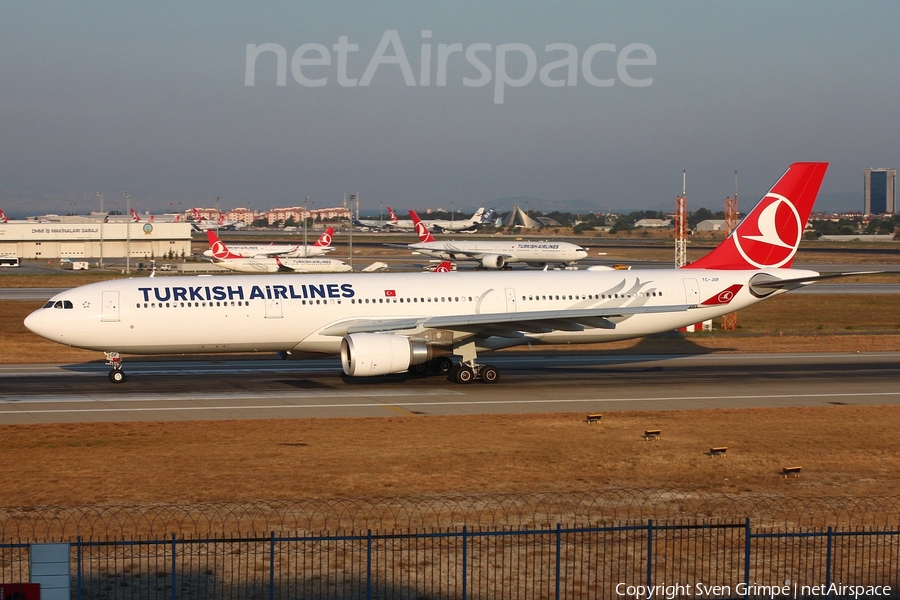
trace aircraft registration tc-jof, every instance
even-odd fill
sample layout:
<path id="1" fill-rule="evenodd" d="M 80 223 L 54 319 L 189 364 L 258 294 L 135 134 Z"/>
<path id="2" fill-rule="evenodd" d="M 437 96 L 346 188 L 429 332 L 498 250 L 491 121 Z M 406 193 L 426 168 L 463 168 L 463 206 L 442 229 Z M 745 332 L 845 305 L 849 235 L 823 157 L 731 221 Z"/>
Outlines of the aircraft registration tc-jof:
<path id="1" fill-rule="evenodd" d="M 704 257 L 682 268 L 620 271 L 609 269 L 546 271 L 348 274 L 139 278 L 87 284 L 58 294 L 24 320 L 28 329 L 59 344 L 105 352 L 111 368 L 108 378 L 115 383 L 126 379 L 119 353 L 140 354 L 259 352 L 309 352 L 340 354 L 344 374 L 355 377 L 374 376 L 408 371 L 448 373 L 458 383 L 498 381 L 500 370 L 477 359 L 484 352 L 526 344 L 588 343 L 628 339 L 669 331 L 744 308 L 764 299 L 834 275 L 790 268 L 828 163 L 794 163 L 723 242 Z"/>

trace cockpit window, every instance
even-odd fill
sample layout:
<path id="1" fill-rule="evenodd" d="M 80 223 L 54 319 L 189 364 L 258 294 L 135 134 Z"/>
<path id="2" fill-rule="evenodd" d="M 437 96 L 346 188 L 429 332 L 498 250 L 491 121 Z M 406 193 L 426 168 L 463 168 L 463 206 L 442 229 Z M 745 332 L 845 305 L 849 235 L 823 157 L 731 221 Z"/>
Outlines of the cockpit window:
<path id="1" fill-rule="evenodd" d="M 66 309 L 73 309 L 73 305 L 71 301 L 67 300 L 64 300 L 63 303 L 63 308 Z"/>
<path id="2" fill-rule="evenodd" d="M 44 308 L 50 308 L 54 305 L 54 301 L 53 300 L 49 300 L 43 307 Z"/>
<path id="3" fill-rule="evenodd" d="M 56 301 L 54 305 L 54 308 L 57 309 L 62 309 L 63 307 L 63 302 L 61 301 Z"/>
<path id="4" fill-rule="evenodd" d="M 46 303 L 43 308 L 66 309 L 73 309 L 74 307 L 72 302 L 68 300 L 59 300 L 55 301 L 51 300 Z"/>

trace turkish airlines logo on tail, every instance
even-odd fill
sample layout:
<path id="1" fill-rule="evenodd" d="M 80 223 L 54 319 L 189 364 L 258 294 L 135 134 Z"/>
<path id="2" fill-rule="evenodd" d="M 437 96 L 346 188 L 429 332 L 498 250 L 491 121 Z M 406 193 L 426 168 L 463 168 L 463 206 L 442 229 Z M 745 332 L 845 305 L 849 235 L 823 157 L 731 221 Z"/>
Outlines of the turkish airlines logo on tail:
<path id="1" fill-rule="evenodd" d="M 223 242 L 218 240 L 213 243 L 211 247 L 213 256 L 217 258 L 225 258 L 230 254 Z"/>
<path id="2" fill-rule="evenodd" d="M 426 241 L 429 233 L 426 226 L 421 221 L 415 223 L 416 232 L 419 237 L 421 241 Z"/>
<path id="3" fill-rule="evenodd" d="M 324 232 L 319 239 L 317 245 L 322 246 L 330 246 L 332 242 L 332 236 L 328 232 Z"/>
<path id="4" fill-rule="evenodd" d="M 746 261 L 757 268 L 775 268 L 783 266 L 791 260 L 797 252 L 803 233 L 803 224 L 796 208 L 789 199 L 781 195 L 770 192 L 744 220 L 734 232 L 734 240 L 737 250 Z"/>

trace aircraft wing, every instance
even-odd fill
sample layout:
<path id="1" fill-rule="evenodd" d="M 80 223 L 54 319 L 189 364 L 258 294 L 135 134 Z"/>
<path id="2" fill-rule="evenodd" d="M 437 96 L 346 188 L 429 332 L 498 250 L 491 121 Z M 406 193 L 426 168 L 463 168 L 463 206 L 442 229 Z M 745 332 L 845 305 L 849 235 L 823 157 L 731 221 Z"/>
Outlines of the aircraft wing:
<path id="1" fill-rule="evenodd" d="M 575 309 L 556 311 L 539 311 L 427 317 L 408 317 L 389 319 L 353 319 L 330 325 L 318 333 L 328 336 L 342 336 L 354 333 L 373 333 L 425 329 L 449 329 L 477 334 L 500 335 L 504 332 L 547 332 L 556 330 L 577 331 L 588 329 L 615 329 L 615 318 L 639 314 L 688 311 L 694 305 L 669 305 L 665 306 L 638 306 L 609 308 Z"/>

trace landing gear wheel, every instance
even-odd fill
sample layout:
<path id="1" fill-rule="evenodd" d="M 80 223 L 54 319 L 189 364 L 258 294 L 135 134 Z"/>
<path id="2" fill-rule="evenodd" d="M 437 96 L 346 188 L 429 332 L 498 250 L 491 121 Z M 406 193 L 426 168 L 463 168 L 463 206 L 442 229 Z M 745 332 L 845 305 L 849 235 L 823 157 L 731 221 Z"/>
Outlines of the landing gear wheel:
<path id="1" fill-rule="evenodd" d="M 455 382 L 462 384 L 466 384 L 470 383 L 474 380 L 475 376 L 474 371 L 470 368 L 466 366 L 461 365 L 458 370 L 455 374 Z"/>
<path id="2" fill-rule="evenodd" d="M 497 382 L 500 376 L 499 371 L 496 367 L 490 365 L 486 365 L 481 368 L 480 375 L 481 380 L 483 383 L 492 384 Z"/>
<path id="3" fill-rule="evenodd" d="M 124 372 L 120 369 L 110 369 L 108 376 L 110 382 L 115 383 L 120 383 L 124 381 L 125 377 Z"/>
<path id="4" fill-rule="evenodd" d="M 450 358 L 445 356 L 433 359 L 431 363 L 431 368 L 435 373 L 440 374 L 445 374 L 449 373 L 456 363 Z"/>
<path id="5" fill-rule="evenodd" d="M 421 363 L 412 366 L 409 370 L 414 374 L 423 375 L 425 374 L 429 367 L 428 363 Z"/>

